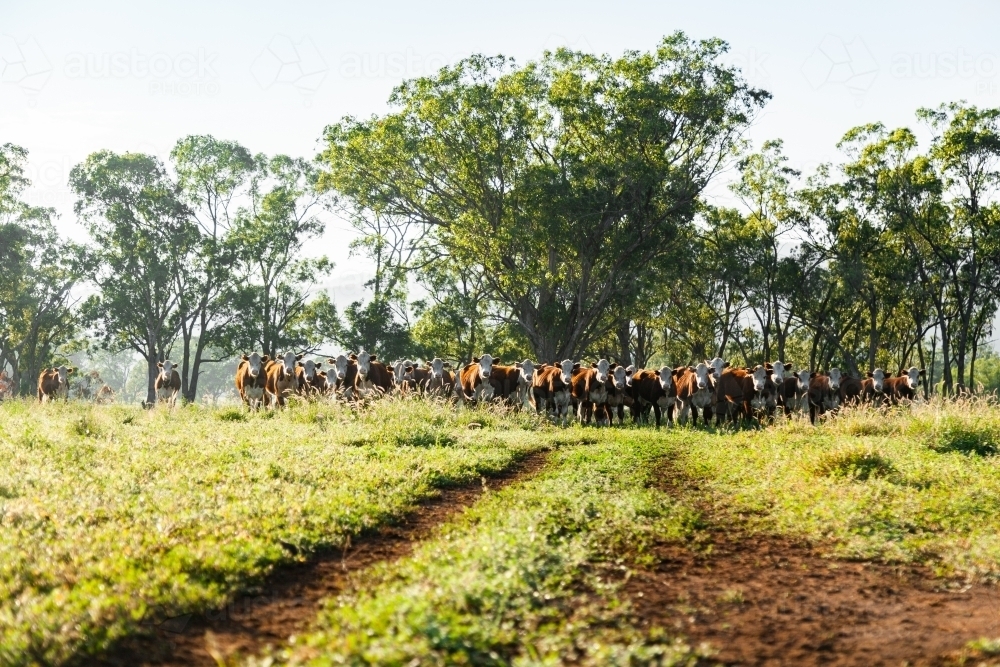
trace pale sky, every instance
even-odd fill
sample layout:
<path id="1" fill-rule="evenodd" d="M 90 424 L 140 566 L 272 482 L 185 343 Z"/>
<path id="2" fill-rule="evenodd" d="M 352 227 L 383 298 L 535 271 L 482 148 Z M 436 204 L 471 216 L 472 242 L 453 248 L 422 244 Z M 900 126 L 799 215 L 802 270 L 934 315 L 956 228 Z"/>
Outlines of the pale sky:
<path id="1" fill-rule="evenodd" d="M 432 73 L 442 65 L 475 52 L 510 55 L 524 63 L 559 45 L 616 55 L 627 49 L 650 50 L 665 35 L 681 29 L 694 38 L 720 37 L 731 44 L 731 62 L 740 65 L 751 82 L 769 90 L 775 96 L 748 135 L 756 142 L 781 137 L 794 166 L 806 171 L 838 157 L 835 144 L 849 127 L 870 121 L 913 126 L 915 109 L 961 99 L 982 106 L 1000 106 L 1000 42 L 996 40 L 1000 3 L 992 2 L 689 2 L 522 2 L 486 3 L 209 2 L 57 2 L 0 0 L 0 142 L 14 142 L 30 151 L 31 202 L 56 208 L 63 233 L 80 240 L 85 236 L 72 211 L 73 198 L 65 186 L 70 168 L 98 149 L 150 152 L 165 160 L 176 139 L 192 133 L 238 140 L 252 151 L 314 157 L 323 127 L 345 115 L 364 116 L 385 112 L 388 93 L 401 79 Z M 332 219 L 320 248 L 338 264 L 328 286 L 340 306 L 361 296 L 366 263 L 346 256 L 351 231 Z"/>

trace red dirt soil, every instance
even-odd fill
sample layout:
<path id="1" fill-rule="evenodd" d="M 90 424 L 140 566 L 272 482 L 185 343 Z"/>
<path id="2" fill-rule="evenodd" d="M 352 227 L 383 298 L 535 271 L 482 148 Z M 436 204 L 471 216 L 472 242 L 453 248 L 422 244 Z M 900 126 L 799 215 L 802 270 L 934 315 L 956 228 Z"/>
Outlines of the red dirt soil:
<path id="1" fill-rule="evenodd" d="M 222 659 L 259 654 L 267 646 L 280 647 L 293 635 L 307 630 L 319 611 L 322 601 L 347 589 L 358 572 L 379 562 L 391 561 L 410 555 L 416 543 L 428 537 L 434 529 L 474 503 L 488 487 L 495 490 L 534 474 L 543 467 L 548 453 L 538 451 L 501 474 L 470 485 L 441 489 L 438 495 L 422 503 L 399 523 L 356 538 L 344 552 L 320 554 L 306 563 L 277 567 L 255 594 L 235 598 L 226 608 L 211 613 L 186 615 L 149 626 L 150 633 L 125 639 L 108 653 L 97 658 L 83 658 L 81 664 L 113 666 L 153 665 L 162 666 L 217 665 L 216 656 Z"/>
<path id="2" fill-rule="evenodd" d="M 749 665 L 937 665 L 968 664 L 999 664 L 964 648 L 970 640 L 1000 638 L 1000 587 L 938 578 L 926 567 L 915 565 L 899 566 L 825 558 L 818 548 L 781 536 L 749 534 L 739 526 L 723 529 L 716 523 L 694 544 L 662 544 L 653 550 L 659 561 L 655 567 L 634 572 L 622 591 L 632 602 L 642 624 L 683 634 L 694 647 L 706 642 L 717 652 L 706 664 Z M 664 484 L 665 490 L 677 495 L 677 477 Z M 713 519 L 711 510 L 703 513 L 711 527 Z"/>

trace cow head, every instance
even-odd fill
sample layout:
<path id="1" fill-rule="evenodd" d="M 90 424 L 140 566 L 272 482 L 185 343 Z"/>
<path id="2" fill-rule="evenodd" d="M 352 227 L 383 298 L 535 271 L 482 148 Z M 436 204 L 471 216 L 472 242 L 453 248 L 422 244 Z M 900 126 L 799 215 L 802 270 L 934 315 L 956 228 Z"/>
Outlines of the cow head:
<path id="1" fill-rule="evenodd" d="M 575 364 L 571 359 L 565 359 L 559 364 L 561 377 L 562 381 L 569 386 L 572 382 L 572 376 Z"/>
<path id="2" fill-rule="evenodd" d="M 159 379 L 164 382 L 169 382 L 172 377 L 172 373 L 175 368 L 175 364 L 168 360 L 156 363 L 159 369 L 160 367 Z"/>
<path id="3" fill-rule="evenodd" d="M 708 389 L 710 386 L 710 377 L 714 371 L 707 363 L 702 362 L 692 369 L 695 375 L 696 386 L 698 391 Z"/>
<path id="4" fill-rule="evenodd" d="M 241 358 L 248 363 L 248 373 L 251 378 L 257 378 L 260 374 L 263 365 L 268 359 L 266 355 L 262 357 L 259 353 L 254 352 L 248 356 L 244 354 Z"/>
<path id="5" fill-rule="evenodd" d="M 334 359 L 328 358 L 327 361 L 335 375 L 335 381 L 341 381 L 345 379 L 348 366 L 349 366 L 350 361 L 346 355 L 341 354 Z"/>
<path id="6" fill-rule="evenodd" d="M 284 354 L 280 354 L 276 355 L 276 360 L 280 359 L 279 363 L 281 366 L 280 370 L 283 378 L 295 375 L 295 370 L 298 360 L 301 359 L 301 355 L 296 356 L 294 352 L 289 351 Z"/>
<path id="7" fill-rule="evenodd" d="M 792 364 L 787 364 L 781 361 L 776 361 L 771 364 L 774 382 L 779 382 L 784 379 L 786 371 L 792 369 Z"/>
<path id="8" fill-rule="evenodd" d="M 668 394 L 673 384 L 673 380 L 674 370 L 667 366 L 662 366 L 658 372 L 658 378 L 661 388 Z"/>
<path id="9" fill-rule="evenodd" d="M 828 372 L 829 381 L 831 390 L 835 392 L 839 390 L 840 384 L 842 379 L 842 375 L 841 371 L 837 368 L 833 368 Z"/>
<path id="10" fill-rule="evenodd" d="M 873 380 L 873 389 L 875 392 L 880 394 L 884 392 L 884 383 L 887 376 L 884 370 L 880 368 L 876 368 L 873 372 L 868 372 L 868 377 Z"/>
<path id="11" fill-rule="evenodd" d="M 56 369 L 58 377 L 58 380 L 60 387 L 64 387 L 68 386 L 68 376 L 76 371 L 75 367 L 69 367 L 62 365 Z"/>
<path id="12" fill-rule="evenodd" d="M 480 367 L 480 378 L 483 380 L 488 380 L 491 375 L 494 360 L 490 354 L 485 354 L 477 360 L 475 358 L 473 361 L 478 363 Z"/>
<path id="13" fill-rule="evenodd" d="M 307 360 L 301 364 L 305 380 L 310 383 L 313 382 L 319 369 L 322 364 L 318 364 L 312 360 Z"/>
<path id="14" fill-rule="evenodd" d="M 614 388 L 620 391 L 625 389 L 630 378 L 630 377 L 625 366 L 617 365 L 612 369 L 611 378 Z"/>
<path id="15" fill-rule="evenodd" d="M 435 380 L 439 380 L 443 379 L 443 375 L 445 364 L 441 358 L 435 357 L 430 363 L 431 378 Z"/>
<path id="16" fill-rule="evenodd" d="M 519 370 L 519 374 L 518 383 L 521 385 L 532 385 L 535 368 L 534 362 L 526 358 L 524 361 L 514 364 Z"/>
<path id="17" fill-rule="evenodd" d="M 767 381 L 770 373 L 766 367 L 759 365 L 750 371 L 753 384 L 753 390 L 756 392 L 761 392 L 765 390 L 767 385 Z"/>
<path id="18" fill-rule="evenodd" d="M 358 376 L 363 380 L 367 379 L 368 372 L 369 372 L 371 363 L 374 359 L 374 355 L 369 355 L 362 347 L 357 354 Z"/>
<path id="19" fill-rule="evenodd" d="M 909 368 L 906 372 L 905 377 L 906 377 L 907 385 L 910 389 L 915 390 L 919 387 L 919 379 L 921 375 L 924 375 L 925 371 L 914 366 Z"/>
<path id="20" fill-rule="evenodd" d="M 636 369 L 634 365 L 630 365 L 626 367 L 625 372 L 626 378 L 625 383 L 627 387 L 632 387 L 632 380 L 635 373 Z"/>
<path id="21" fill-rule="evenodd" d="M 596 364 L 592 364 L 592 366 L 596 371 L 596 381 L 601 384 L 605 383 L 607 380 L 610 367 L 610 362 L 606 359 L 601 359 Z"/>
<path id="22" fill-rule="evenodd" d="M 810 381 L 816 374 L 807 369 L 805 370 L 800 370 L 796 375 L 798 392 L 808 392 Z"/>
<path id="23" fill-rule="evenodd" d="M 713 373 L 716 378 L 720 377 L 723 371 L 729 364 L 719 357 L 716 357 L 710 360 L 705 363 L 711 368 Z"/>

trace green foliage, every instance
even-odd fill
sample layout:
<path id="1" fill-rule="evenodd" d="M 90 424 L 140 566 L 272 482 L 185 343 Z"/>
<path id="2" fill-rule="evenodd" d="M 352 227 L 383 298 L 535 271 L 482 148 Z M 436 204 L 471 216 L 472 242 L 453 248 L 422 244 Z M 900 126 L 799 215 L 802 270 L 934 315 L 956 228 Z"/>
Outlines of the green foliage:
<path id="1" fill-rule="evenodd" d="M 553 359 L 582 352 L 609 331 L 611 306 L 629 313 L 638 302 L 642 280 L 651 264 L 670 261 L 680 229 L 691 223 L 699 195 L 768 95 L 745 84 L 737 71 L 719 62 L 728 46 L 717 40 L 693 41 L 679 33 L 666 38 L 652 53 L 629 52 L 617 59 L 561 50 L 520 68 L 507 58 L 474 56 L 431 76 L 402 83 L 392 94 L 393 113 L 370 120 L 346 119 L 327 128 L 320 188 L 336 192 L 340 202 L 361 217 L 418 226 L 428 254 L 478 276 L 489 289 L 490 298 L 518 322 L 538 358 Z"/>
<path id="2" fill-rule="evenodd" d="M 0 277 L 0 372 L 9 370 L 15 393 L 33 393 L 39 372 L 61 360 L 60 349 L 74 339 L 80 327 L 71 307 L 71 291 L 86 272 L 86 262 L 80 247 L 59 237 L 52 222 L 53 210 L 28 205 L 21 197 L 30 182 L 24 173 L 27 151 L 11 144 L 0 145 Z"/>

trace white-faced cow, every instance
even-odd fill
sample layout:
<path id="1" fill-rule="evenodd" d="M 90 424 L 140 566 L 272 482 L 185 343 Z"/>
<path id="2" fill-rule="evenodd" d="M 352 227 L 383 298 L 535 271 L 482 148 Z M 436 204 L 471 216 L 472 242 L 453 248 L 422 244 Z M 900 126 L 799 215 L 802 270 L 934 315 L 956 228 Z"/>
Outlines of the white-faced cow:
<path id="1" fill-rule="evenodd" d="M 896 377 L 886 378 L 884 382 L 884 386 L 885 394 L 889 401 L 894 405 L 898 404 L 903 401 L 913 401 L 920 386 L 920 377 L 925 374 L 925 370 L 915 367 L 911 367 L 907 370 L 900 370 Z"/>
<path id="2" fill-rule="evenodd" d="M 568 425 L 570 408 L 572 401 L 571 390 L 573 371 L 577 365 L 571 360 L 567 359 L 557 364 L 543 365 L 535 372 L 532 387 L 532 396 L 536 411 L 540 412 L 544 410 L 553 416 L 555 420 L 563 425 Z"/>
<path id="3" fill-rule="evenodd" d="M 489 354 L 485 354 L 478 358 L 473 358 L 472 362 L 463 368 L 456 379 L 456 395 L 461 403 L 468 399 L 478 402 L 489 400 L 493 397 L 494 388 L 490 380 L 493 368 L 494 358 Z"/>
<path id="4" fill-rule="evenodd" d="M 237 368 L 235 382 L 240 397 L 250 410 L 257 410 L 263 404 L 266 385 L 266 375 L 264 371 L 265 365 L 271 360 L 267 354 L 262 356 L 254 351 L 251 355 L 243 354 Z"/>
<path id="5" fill-rule="evenodd" d="M 38 389 L 37 394 L 39 402 L 43 402 L 45 399 L 52 400 L 60 398 L 68 402 L 69 390 L 69 375 L 76 371 L 75 367 L 68 367 L 62 364 L 60 367 L 44 370 L 40 373 L 38 381 Z"/>
<path id="6" fill-rule="evenodd" d="M 166 403 L 169 407 L 173 407 L 176 403 L 177 397 L 181 389 L 181 379 L 174 363 L 168 360 L 156 364 L 160 370 L 155 381 L 155 388 L 158 403 Z"/>
<path id="7" fill-rule="evenodd" d="M 674 382 L 675 377 L 683 372 L 681 369 L 672 369 L 665 365 L 657 371 L 651 370 L 641 370 L 636 372 L 627 380 L 633 402 L 633 421 L 638 424 L 644 419 L 648 422 L 648 414 L 651 409 L 654 413 L 656 426 L 660 428 L 662 412 L 666 411 L 668 427 L 673 425 L 673 413 L 676 401 L 676 388 Z"/>
<path id="8" fill-rule="evenodd" d="M 288 352 L 268 362 L 265 367 L 266 380 L 265 395 L 265 404 L 274 407 L 285 407 L 286 399 L 297 391 L 298 381 L 296 372 L 297 362 L 302 358 L 302 354 L 297 355 L 293 352 Z"/>
<path id="9" fill-rule="evenodd" d="M 828 410 L 838 409 L 840 396 L 839 390 L 842 379 L 842 375 L 839 369 L 835 368 L 830 370 L 828 374 L 812 373 L 810 377 L 809 398 L 810 420 L 814 425 L 817 415 L 823 415 Z"/>
<path id="10" fill-rule="evenodd" d="M 518 369 L 517 388 L 517 405 L 523 408 L 526 404 L 530 404 L 530 396 L 534 379 L 535 365 L 533 361 L 527 359 L 514 365 Z"/>
<path id="11" fill-rule="evenodd" d="M 607 388 L 606 384 L 610 368 L 610 362 L 604 358 L 588 367 L 579 367 L 574 371 L 571 384 L 571 394 L 576 411 L 581 423 L 589 424 L 594 413 L 595 406 L 599 406 L 605 404 L 607 400 Z M 598 425 L 602 425 L 605 416 L 598 413 Z"/>
<path id="12" fill-rule="evenodd" d="M 676 390 L 676 403 L 678 411 L 678 420 L 685 425 L 691 413 L 693 425 L 697 424 L 699 411 L 701 411 L 704 423 L 708 426 L 708 419 L 715 391 L 715 380 L 712 368 L 706 362 L 701 362 L 697 366 L 682 368 L 679 376 L 675 378 Z"/>

